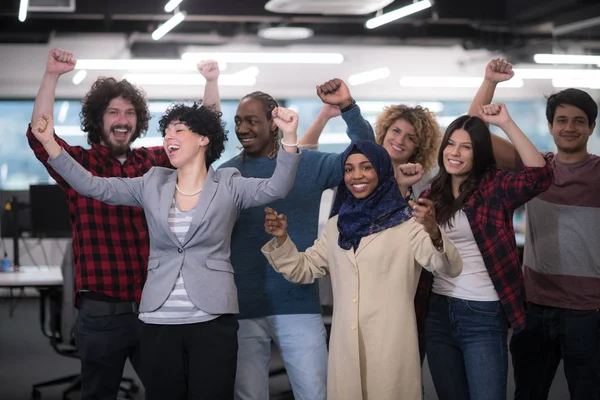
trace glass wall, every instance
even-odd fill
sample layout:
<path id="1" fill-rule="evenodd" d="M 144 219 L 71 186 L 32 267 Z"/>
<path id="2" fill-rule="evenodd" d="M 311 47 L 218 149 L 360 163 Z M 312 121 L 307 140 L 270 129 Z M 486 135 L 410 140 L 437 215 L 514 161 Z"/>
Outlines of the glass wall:
<path id="1" fill-rule="evenodd" d="M 33 107 L 33 101 L 0 101 L 0 133 L 2 140 L 0 147 L 0 190 L 20 190 L 27 189 L 30 183 L 49 182 L 49 176 L 43 166 L 35 158 L 27 143 L 25 134 Z M 506 102 L 513 118 L 541 151 L 554 151 L 555 147 L 549 134 L 545 117 L 545 100 L 535 101 L 524 101 Z M 71 144 L 89 147 L 79 125 L 80 101 L 57 101 L 55 107 L 56 133 Z M 340 116 L 331 120 L 325 128 L 320 140 L 319 150 L 330 152 L 342 152 L 349 142 L 345 132 L 345 124 Z M 464 101 L 429 101 L 418 103 L 435 112 L 441 125 L 444 129 L 453 119 L 467 112 L 470 103 Z M 303 134 L 319 112 L 322 104 L 318 99 L 286 99 L 282 104 L 296 110 L 300 116 L 299 134 Z M 234 116 L 238 101 L 222 101 L 223 118 L 230 136 L 223 156 L 216 162 L 215 167 L 239 153 L 239 145 L 234 130 Z M 146 137 L 137 140 L 133 146 L 159 146 L 163 143 L 158 130 L 158 120 L 171 102 L 165 101 L 150 101 L 152 117 Z M 365 117 L 374 125 L 377 116 L 385 105 L 400 102 L 396 101 L 358 101 Z M 590 140 L 590 151 L 596 154 L 600 153 L 600 139 L 596 133 Z M 497 127 L 491 127 L 494 132 L 503 135 Z M 418 104 L 413 101 L 406 104 Z"/>

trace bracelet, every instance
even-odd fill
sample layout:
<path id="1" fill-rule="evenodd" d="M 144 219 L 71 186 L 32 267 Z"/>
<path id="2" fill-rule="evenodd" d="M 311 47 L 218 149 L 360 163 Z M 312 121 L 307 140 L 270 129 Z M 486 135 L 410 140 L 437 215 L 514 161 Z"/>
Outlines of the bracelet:
<path id="1" fill-rule="evenodd" d="M 298 147 L 299 143 L 300 142 L 297 142 L 293 144 L 288 144 L 283 141 L 283 138 L 281 141 L 281 145 L 288 147 Z"/>
<path id="2" fill-rule="evenodd" d="M 353 99 L 352 98 L 350 104 L 345 107 L 340 109 L 340 112 L 343 113 L 344 113 L 356 107 L 356 101 Z"/>

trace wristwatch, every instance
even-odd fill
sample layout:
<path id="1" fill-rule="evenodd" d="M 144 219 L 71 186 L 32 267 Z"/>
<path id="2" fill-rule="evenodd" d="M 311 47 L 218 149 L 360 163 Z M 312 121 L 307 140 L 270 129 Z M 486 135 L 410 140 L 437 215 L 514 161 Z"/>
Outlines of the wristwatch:
<path id="1" fill-rule="evenodd" d="M 343 108 L 340 109 L 341 113 L 344 113 L 356 107 L 356 101 L 353 99 L 352 98 L 350 104 Z"/>

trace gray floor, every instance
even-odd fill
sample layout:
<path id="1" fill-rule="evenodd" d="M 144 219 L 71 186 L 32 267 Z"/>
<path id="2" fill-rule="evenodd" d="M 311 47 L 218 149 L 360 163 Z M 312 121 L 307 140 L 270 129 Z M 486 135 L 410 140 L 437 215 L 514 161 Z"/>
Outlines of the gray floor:
<path id="1" fill-rule="evenodd" d="M 20 301 L 13 317 L 9 319 L 7 301 L 0 301 L 0 400 L 29 400 L 31 393 L 31 386 L 36 383 L 71 374 L 77 374 L 79 367 L 78 360 L 63 357 L 56 354 L 49 345 L 49 340 L 41 334 L 39 325 L 38 302 L 37 298 L 25 298 Z M 551 391 L 550 400 L 564 400 L 569 398 L 565 380 L 561 365 Z M 287 379 L 285 375 L 271 379 L 272 400 L 287 398 L 277 395 L 290 389 Z M 425 365 L 423 378 L 427 400 L 437 400 L 427 365 Z M 42 396 L 42 400 L 62 400 L 62 393 L 63 387 L 44 389 Z M 135 373 L 130 365 L 126 365 L 125 376 L 136 377 Z M 509 373 L 508 394 L 512 393 L 514 386 L 511 378 L 512 374 L 512 369 Z M 281 364 L 279 356 L 275 353 L 272 365 L 277 366 Z M 143 391 L 136 396 L 136 400 L 144 399 Z M 75 399 L 77 395 L 70 397 Z"/>

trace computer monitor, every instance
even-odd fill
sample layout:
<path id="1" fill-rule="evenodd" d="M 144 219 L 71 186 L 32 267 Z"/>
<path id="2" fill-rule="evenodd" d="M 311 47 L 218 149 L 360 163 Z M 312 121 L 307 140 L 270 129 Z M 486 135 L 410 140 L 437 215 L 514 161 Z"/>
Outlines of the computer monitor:
<path id="1" fill-rule="evenodd" d="M 51 184 L 38 184 L 36 185 L 30 185 L 31 225 L 31 233 L 33 237 L 46 238 L 72 238 L 72 233 L 70 218 L 69 206 L 65 194 L 59 185 Z"/>

